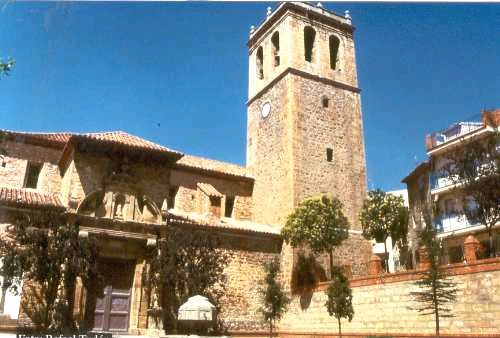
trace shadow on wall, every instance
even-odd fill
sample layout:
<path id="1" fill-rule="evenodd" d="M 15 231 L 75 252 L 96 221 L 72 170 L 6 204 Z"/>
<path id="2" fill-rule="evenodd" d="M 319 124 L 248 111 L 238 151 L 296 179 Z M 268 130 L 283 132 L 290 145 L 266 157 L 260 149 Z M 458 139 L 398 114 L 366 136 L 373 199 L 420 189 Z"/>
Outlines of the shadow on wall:
<path id="1" fill-rule="evenodd" d="M 295 264 L 293 268 L 291 285 L 292 289 L 292 293 L 300 295 L 300 305 L 302 310 L 307 309 L 310 305 L 314 290 L 320 282 L 327 281 L 326 273 L 324 269 L 317 261 L 313 254 L 305 254 L 303 250 L 297 253 Z"/>

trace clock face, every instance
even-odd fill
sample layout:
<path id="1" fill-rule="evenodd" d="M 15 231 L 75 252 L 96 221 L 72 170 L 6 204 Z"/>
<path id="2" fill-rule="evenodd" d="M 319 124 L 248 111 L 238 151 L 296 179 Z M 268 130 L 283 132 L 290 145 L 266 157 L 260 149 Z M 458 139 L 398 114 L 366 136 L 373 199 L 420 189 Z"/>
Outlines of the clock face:
<path id="1" fill-rule="evenodd" d="M 261 110 L 261 114 L 262 118 L 267 118 L 269 115 L 271 111 L 271 106 L 270 102 L 266 102 L 262 105 Z"/>

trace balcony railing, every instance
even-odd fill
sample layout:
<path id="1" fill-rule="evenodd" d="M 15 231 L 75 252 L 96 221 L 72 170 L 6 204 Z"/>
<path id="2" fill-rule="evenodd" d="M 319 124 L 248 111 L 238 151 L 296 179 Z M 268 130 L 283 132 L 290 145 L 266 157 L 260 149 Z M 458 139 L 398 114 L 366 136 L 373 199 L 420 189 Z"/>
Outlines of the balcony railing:
<path id="1" fill-rule="evenodd" d="M 495 110 L 486 110 L 479 114 L 474 115 L 466 119 L 469 122 L 462 122 L 456 123 L 445 129 L 426 136 L 426 147 L 428 151 L 444 143 L 446 143 L 480 128 L 484 126 L 485 127 L 499 128 L 500 124 L 500 108 Z"/>
<path id="2" fill-rule="evenodd" d="M 465 214 L 461 213 L 455 213 L 453 214 L 441 215 L 436 218 L 434 222 L 436 229 L 438 233 L 442 233 L 464 229 L 478 225 L 478 221 L 473 219 L 469 219 Z"/>
<path id="3" fill-rule="evenodd" d="M 448 172 L 442 171 L 435 171 L 431 173 L 430 178 L 430 182 L 431 188 L 432 190 L 437 189 L 443 188 L 451 185 L 454 183 L 453 181 L 447 173 Z"/>
<path id="4" fill-rule="evenodd" d="M 483 122 L 460 122 L 454 124 L 447 128 L 431 134 L 426 136 L 426 140 L 427 150 L 430 150 L 435 147 L 453 140 L 480 128 L 484 126 Z"/>
<path id="5" fill-rule="evenodd" d="M 459 178 L 445 169 L 435 170 L 436 171 L 431 172 L 430 177 L 430 182 L 431 190 L 440 189 L 458 183 Z M 473 167 L 471 164 L 470 174 L 475 175 L 476 178 L 487 176 L 497 172 L 496 163 L 496 158 L 492 158 L 491 160 L 482 162 L 475 162 Z M 450 170 L 453 172 L 453 169 Z"/>

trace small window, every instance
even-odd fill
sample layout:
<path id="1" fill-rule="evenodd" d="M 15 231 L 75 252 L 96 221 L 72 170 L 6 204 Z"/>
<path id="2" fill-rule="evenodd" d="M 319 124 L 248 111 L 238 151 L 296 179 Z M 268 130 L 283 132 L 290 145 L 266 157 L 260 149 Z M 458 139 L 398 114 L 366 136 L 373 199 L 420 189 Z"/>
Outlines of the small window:
<path id="1" fill-rule="evenodd" d="M 229 217 L 228 218 L 232 217 L 232 213 L 233 213 L 235 197 L 233 196 L 228 196 L 226 197 L 225 210 L 225 217 Z"/>
<path id="2" fill-rule="evenodd" d="M 263 57 L 263 48 L 261 47 L 259 47 L 256 54 L 256 63 L 257 75 L 259 79 L 263 79 L 264 78 L 264 74 L 263 63 L 264 62 Z"/>
<path id="3" fill-rule="evenodd" d="M 323 108 L 328 108 L 329 106 L 329 99 L 325 96 L 323 97 L 322 98 L 322 104 Z"/>
<path id="4" fill-rule="evenodd" d="M 340 42 L 340 40 L 335 36 L 331 35 L 329 38 L 330 61 L 330 63 L 331 69 L 335 70 L 337 66 L 338 57 L 338 53 Z"/>
<path id="5" fill-rule="evenodd" d="M 314 47 L 316 31 L 311 27 L 309 26 L 304 28 L 304 49 L 305 53 L 304 56 L 306 61 L 309 62 L 313 62 Z"/>
<path id="6" fill-rule="evenodd" d="M 332 162 L 333 160 L 333 149 L 331 148 L 327 148 L 326 151 L 327 156 L 327 160 L 328 162 Z"/>
<path id="7" fill-rule="evenodd" d="M 43 164 L 37 163 L 28 162 L 24 186 L 26 188 L 31 188 L 36 189 L 37 187 L 39 175 Z"/>
<path id="8" fill-rule="evenodd" d="M 273 49 L 274 65 L 276 67 L 280 65 L 280 49 L 279 32 L 275 32 L 272 37 L 271 40 L 272 45 Z"/>
<path id="9" fill-rule="evenodd" d="M 175 201 L 176 197 L 179 187 L 175 186 L 171 187 L 170 187 L 168 195 L 167 204 L 168 209 L 174 209 L 175 207 Z"/>

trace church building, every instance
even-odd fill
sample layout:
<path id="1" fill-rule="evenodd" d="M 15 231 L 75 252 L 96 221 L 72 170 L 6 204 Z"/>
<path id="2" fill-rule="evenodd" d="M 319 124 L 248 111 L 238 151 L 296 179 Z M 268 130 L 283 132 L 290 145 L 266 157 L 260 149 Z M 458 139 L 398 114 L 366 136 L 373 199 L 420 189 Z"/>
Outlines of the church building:
<path id="1" fill-rule="evenodd" d="M 248 86 L 246 167 L 190 155 L 121 131 L 78 133 L 65 132 L 39 133 L 4 130 L 0 147 L 6 151 L 0 158 L 0 226 L 11 224 L 15 213 L 50 210 L 73 216 L 80 223 L 80 235 L 97 238 L 101 246 L 100 259 L 108 293 L 89 310 L 84 291 L 78 289 L 74 312 L 92 312 L 95 330 L 145 335 L 151 331 L 148 315 L 150 306 L 141 277 L 146 265 L 145 257 L 148 246 L 155 245 L 157 229 L 174 226 L 189 230 L 198 229 L 216 234 L 231 258 L 226 269 L 228 291 L 221 315 L 231 332 L 247 332 L 264 329 L 264 325 L 258 310 L 261 305 L 259 289 L 264 277 L 263 263 L 281 255 L 284 279 L 289 281 L 295 257 L 294 250 L 284 243 L 280 233 L 288 214 L 304 199 L 326 193 L 340 198 L 351 226 L 349 239 L 335 253 L 335 263 L 348 267 L 353 275 L 364 275 L 371 252 L 371 244 L 362 238 L 358 215 L 367 191 L 362 118 L 353 35 L 355 29 L 348 14 L 340 16 L 321 7 L 303 3 L 284 2 L 271 12 L 258 27 L 252 27 L 248 44 L 249 79 Z"/>

